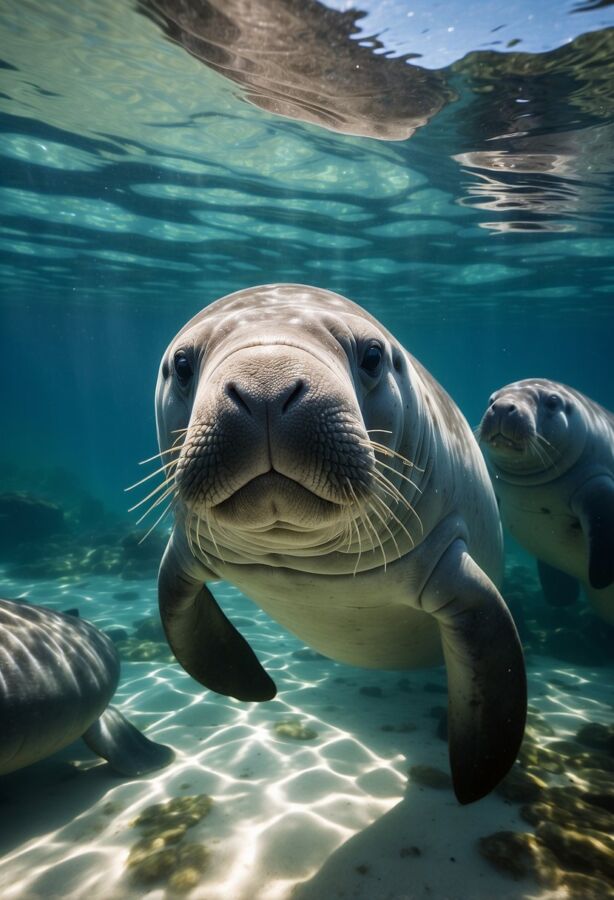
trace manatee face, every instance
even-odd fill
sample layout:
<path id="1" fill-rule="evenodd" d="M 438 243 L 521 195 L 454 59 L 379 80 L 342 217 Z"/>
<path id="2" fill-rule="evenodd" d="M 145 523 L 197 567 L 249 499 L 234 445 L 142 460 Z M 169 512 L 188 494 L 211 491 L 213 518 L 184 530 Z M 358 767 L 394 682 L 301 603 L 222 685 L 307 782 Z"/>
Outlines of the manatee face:
<path id="1" fill-rule="evenodd" d="M 277 287 L 251 297 L 249 304 L 230 297 L 206 311 L 174 339 L 163 358 L 157 390 L 158 431 L 161 450 L 169 450 L 178 498 L 194 521 L 208 531 L 245 530 L 262 534 L 284 531 L 284 546 L 309 545 L 308 531 L 327 529 L 329 538 L 349 534 L 351 510 L 371 500 L 384 478 L 377 468 L 371 441 L 397 440 L 403 421 L 402 381 L 407 375 L 402 352 L 376 323 L 354 312 L 353 304 L 336 308 L 311 291 L 301 304 L 288 288 Z"/>
<path id="2" fill-rule="evenodd" d="M 479 425 L 479 438 L 491 462 L 504 471 L 530 473 L 554 469 L 568 468 L 578 457 L 585 439 L 585 424 L 573 394 L 562 385 L 547 381 L 534 379 L 516 382 L 500 389 L 490 397 L 488 407 Z"/>

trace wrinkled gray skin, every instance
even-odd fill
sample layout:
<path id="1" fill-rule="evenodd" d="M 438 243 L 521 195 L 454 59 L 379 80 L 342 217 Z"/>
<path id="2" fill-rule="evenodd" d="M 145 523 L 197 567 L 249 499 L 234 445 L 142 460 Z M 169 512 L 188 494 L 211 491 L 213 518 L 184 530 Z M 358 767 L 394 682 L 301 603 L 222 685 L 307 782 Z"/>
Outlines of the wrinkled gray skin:
<path id="1" fill-rule="evenodd" d="M 375 319 L 347 299 L 320 288 L 283 284 L 251 288 L 223 298 L 202 311 L 181 330 L 163 356 L 157 388 L 156 409 L 159 443 L 174 501 L 176 523 L 159 571 L 159 596 L 162 619 L 171 648 L 186 670 L 208 688 L 244 700 L 268 700 L 276 689 L 247 644 L 219 608 L 205 583 L 224 578 L 238 587 L 281 624 L 318 651 L 341 662 L 382 669 L 400 669 L 439 664 L 442 650 L 448 670 L 450 754 L 455 790 L 461 803 L 474 801 L 489 792 L 512 765 L 524 730 L 526 690 L 522 653 L 512 619 L 495 586 L 502 569 L 501 531 L 495 500 L 481 453 L 465 420 L 448 395 Z"/>
<path id="2" fill-rule="evenodd" d="M 565 385 L 546 379 L 526 379 L 505 386 L 492 395 L 480 425 L 480 440 L 483 445 L 504 524 L 517 541 L 538 559 L 539 574 L 546 599 L 552 604 L 560 606 L 574 602 L 578 593 L 578 581 L 582 583 L 594 611 L 614 625 L 614 415 L 579 392 Z"/>
<path id="3" fill-rule="evenodd" d="M 148 740 L 114 708 L 108 705 L 118 683 L 120 664 L 113 643 L 93 626 L 75 617 L 22 602 L 0 600 L 0 775 L 14 771 L 45 758 L 81 737 L 94 752 L 105 758 L 116 771 L 127 776 L 141 775 L 167 765 L 175 756 L 171 749 Z"/>

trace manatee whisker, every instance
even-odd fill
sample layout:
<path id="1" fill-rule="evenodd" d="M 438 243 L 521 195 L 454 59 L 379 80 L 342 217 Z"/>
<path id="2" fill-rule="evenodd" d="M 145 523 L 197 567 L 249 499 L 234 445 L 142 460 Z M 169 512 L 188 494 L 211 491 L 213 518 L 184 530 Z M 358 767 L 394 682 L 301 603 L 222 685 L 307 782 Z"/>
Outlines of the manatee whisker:
<path id="1" fill-rule="evenodd" d="M 198 548 L 208 564 L 210 563 L 209 556 L 203 548 L 201 543 L 200 534 L 200 529 L 201 517 L 198 515 L 196 515 L 196 536 Z"/>
<path id="2" fill-rule="evenodd" d="M 185 531 L 186 537 L 191 554 L 194 557 L 198 556 L 195 551 L 192 534 L 192 530 L 193 522 L 195 514 L 193 510 L 189 510 L 186 517 L 185 526 Z"/>
<path id="3" fill-rule="evenodd" d="M 207 518 L 206 521 L 207 527 L 218 558 L 225 562 L 224 558 L 218 547 L 209 518 Z"/>
<path id="4" fill-rule="evenodd" d="M 379 544 L 381 550 L 383 562 L 384 572 L 386 572 L 387 568 L 387 559 L 382 540 L 375 526 L 371 523 L 375 534 Z M 372 504 L 370 498 L 365 498 L 368 506 L 368 510 L 374 513 L 383 521 L 381 516 L 376 509 Z M 370 517 L 369 520 L 371 522 Z"/>
<path id="5" fill-rule="evenodd" d="M 130 491 L 163 472 L 168 468 L 178 465 L 178 460 L 172 460 L 146 476 L 140 480 L 133 484 L 128 487 L 124 488 L 124 492 Z"/>
<path id="6" fill-rule="evenodd" d="M 358 515 L 359 520 L 366 532 L 367 531 L 363 516 L 362 509 L 355 491 L 351 483 L 348 478 L 347 485 L 352 496 Z M 355 516 L 352 520 L 355 527 L 359 545 L 359 551 L 357 560 L 354 569 L 353 575 L 355 578 L 362 554 L 362 541 L 360 535 L 360 531 Z"/>
<path id="7" fill-rule="evenodd" d="M 136 522 L 137 525 L 157 507 L 166 500 L 169 496 L 175 492 L 176 488 L 174 484 L 171 484 L 164 493 L 153 502 L 150 506 L 139 518 Z"/>
<path id="8" fill-rule="evenodd" d="M 420 516 L 410 502 L 394 487 L 386 476 L 381 472 L 377 471 L 373 473 L 374 479 L 387 494 L 397 500 L 397 502 L 402 503 L 410 513 L 414 515 L 418 522 L 422 535 L 424 535 L 424 528 Z M 415 543 L 412 538 L 412 543 L 415 547 Z"/>
<path id="9" fill-rule="evenodd" d="M 413 549 L 415 546 L 415 542 L 410 532 L 406 526 L 401 520 L 390 508 L 382 498 L 374 492 L 372 497 L 378 500 L 383 505 L 390 515 L 404 532 L 409 540 Z M 392 536 L 400 558 L 402 554 L 398 550 L 398 545 L 391 532 L 391 536 Z"/>
<path id="10" fill-rule="evenodd" d="M 409 467 L 418 469 L 418 471 L 424 472 L 424 469 L 420 467 L 415 463 L 397 451 L 378 442 L 368 439 L 368 443 L 374 450 L 378 450 L 385 455 L 389 456 L 393 456 L 401 460 Z"/>
<path id="11" fill-rule="evenodd" d="M 205 554 L 204 553 L 201 542 L 200 535 L 200 529 L 201 517 L 198 515 L 196 515 L 196 544 L 201 554 Z"/>
<path id="12" fill-rule="evenodd" d="M 128 513 L 134 511 L 152 498 L 161 491 L 167 488 L 170 483 L 174 484 L 175 480 L 174 474 L 165 479 L 158 485 L 145 497 L 128 509 Z"/>
<path id="13" fill-rule="evenodd" d="M 138 542 L 139 545 L 143 543 L 171 510 L 173 505 L 173 500 L 171 500 L 158 518 L 148 530 L 145 534 Z"/>
<path id="14" fill-rule="evenodd" d="M 389 482 L 384 481 L 385 477 L 384 474 L 376 470 L 372 474 L 373 479 L 381 488 L 387 496 L 397 504 L 403 504 L 408 510 L 411 508 L 408 500 Z"/>
<path id="15" fill-rule="evenodd" d="M 383 526 L 387 531 L 394 544 L 397 554 L 397 558 L 401 558 L 401 553 L 398 544 L 394 535 L 386 520 L 377 508 L 372 503 L 373 499 L 378 499 L 380 503 L 382 503 L 387 512 L 391 512 L 387 506 L 376 494 L 372 494 L 369 501 L 370 507 L 381 522 Z M 386 563 L 384 563 L 384 568 L 386 568 Z"/>
<path id="16" fill-rule="evenodd" d="M 367 434 L 376 433 L 392 434 L 394 433 L 390 430 L 384 429 L 380 429 L 374 428 L 376 429 L 366 429 Z"/>
<path id="17" fill-rule="evenodd" d="M 422 494 L 422 490 L 407 476 L 393 467 L 385 463 L 381 460 L 375 459 L 376 466 L 380 466 L 396 474 L 403 479 L 409 484 L 417 491 Z"/>
<path id="18" fill-rule="evenodd" d="M 556 465 L 555 457 L 558 456 L 560 460 L 561 455 L 560 451 L 555 447 L 542 435 L 536 432 L 534 437 L 537 441 L 541 441 L 548 449 L 552 451 L 552 464 Z M 545 447 L 543 452 L 546 452 Z"/>
<path id="19" fill-rule="evenodd" d="M 364 507 L 350 482 L 348 483 L 354 497 L 360 512 L 360 516 L 365 528 L 365 532 L 369 532 L 375 536 L 376 541 L 381 548 L 385 567 L 386 563 L 385 553 L 383 549 L 379 535 L 369 516 L 368 511 Z M 377 546 L 370 536 L 370 540 L 372 545 L 372 551 L 374 554 Z M 364 496 L 362 499 L 367 499 Z"/>
<path id="20" fill-rule="evenodd" d="M 342 535 L 343 539 L 347 538 L 346 548 L 345 552 L 349 554 L 351 552 L 352 532 L 352 528 L 353 518 L 349 509 L 347 511 L 347 516 Z M 343 497 L 347 504 L 349 504 L 350 500 L 345 487 L 342 487 L 342 491 Z M 340 538 L 340 546 L 342 542 Z"/>
<path id="21" fill-rule="evenodd" d="M 391 481 L 384 473 L 376 468 L 372 473 L 373 479 L 384 489 L 386 493 L 398 503 L 404 505 L 407 509 L 411 509 L 411 505 L 407 499 L 402 493 Z"/>
<path id="22" fill-rule="evenodd" d="M 164 455 L 171 453 L 178 453 L 182 450 L 182 445 L 175 446 L 173 443 L 173 446 L 154 455 L 138 462 L 138 465 L 143 465 L 158 459 Z"/>
<path id="23" fill-rule="evenodd" d="M 551 466 L 555 467 L 555 463 L 550 458 L 545 449 L 540 447 L 533 435 L 529 441 L 529 448 L 535 452 L 544 468 Z"/>
<path id="24" fill-rule="evenodd" d="M 354 505 L 357 512 L 357 527 L 359 524 L 361 528 L 362 527 L 365 538 L 368 536 L 368 528 L 366 522 L 365 523 L 364 511 L 352 487 L 351 489 L 354 501 Z"/>

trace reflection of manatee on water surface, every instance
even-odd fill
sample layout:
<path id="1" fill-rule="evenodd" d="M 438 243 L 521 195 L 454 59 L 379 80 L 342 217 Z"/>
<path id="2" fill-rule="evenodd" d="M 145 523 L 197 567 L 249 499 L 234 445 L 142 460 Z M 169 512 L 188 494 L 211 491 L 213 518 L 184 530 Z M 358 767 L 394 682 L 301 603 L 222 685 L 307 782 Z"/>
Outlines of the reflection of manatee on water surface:
<path id="1" fill-rule="evenodd" d="M 578 581 L 582 582 L 592 607 L 604 619 L 614 626 L 614 415 L 575 389 L 548 379 L 526 379 L 505 386 L 493 394 L 480 424 L 479 434 L 488 462 L 504 525 L 521 545 L 538 559 L 539 575 L 546 601 L 556 606 L 568 605 L 577 599 Z"/>
<path id="2" fill-rule="evenodd" d="M 352 9 L 345 12 L 330 9 L 315 0 L 205 0 L 195 3 L 178 0 L 141 0 L 139 8 L 162 24 L 168 36 L 205 64 L 242 87 L 245 99 L 268 112 L 322 126 L 333 131 L 387 140 L 406 140 L 455 96 L 441 74 L 407 62 L 415 54 L 393 57 L 373 52 L 384 48 L 376 37 L 355 39 L 360 30 L 355 23 L 365 14 Z"/>
<path id="3" fill-rule="evenodd" d="M 133 777 L 164 767 L 174 759 L 174 752 L 168 747 L 152 742 L 125 719 L 109 702 L 117 687 L 120 667 L 119 658 L 111 640 L 92 625 L 70 614 L 61 613 L 20 601 L 0 600 L 0 774 L 6 774 L 43 759 L 82 737 L 90 749 L 107 760 L 113 769 L 122 775 Z"/>
<path id="4" fill-rule="evenodd" d="M 193 318 L 172 341 L 162 360 L 156 394 L 156 418 L 165 481 L 150 495 L 156 508 L 170 500 L 176 523 L 161 565 L 159 588 L 161 617 L 171 647 L 182 666 L 198 681 L 214 691 L 245 700 L 271 700 L 277 689 L 245 640 L 225 616 L 205 583 L 224 579 L 237 586 L 281 624 L 318 651 L 343 663 L 381 669 L 406 669 L 440 664 L 443 655 L 448 671 L 450 756 L 455 792 L 463 804 L 485 796 L 512 766 L 524 731 L 526 686 L 522 651 L 511 616 L 495 586 L 502 573 L 502 537 L 496 502 L 480 450 L 461 412 L 429 373 L 365 310 L 335 293 L 303 285 L 281 284 L 246 289 L 217 301 Z"/>

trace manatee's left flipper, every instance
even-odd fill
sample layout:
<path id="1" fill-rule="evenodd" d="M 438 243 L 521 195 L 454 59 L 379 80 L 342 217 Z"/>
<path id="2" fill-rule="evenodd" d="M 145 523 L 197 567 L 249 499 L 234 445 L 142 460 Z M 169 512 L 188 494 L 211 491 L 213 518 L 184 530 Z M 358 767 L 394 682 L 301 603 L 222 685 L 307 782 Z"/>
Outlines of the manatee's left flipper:
<path id="1" fill-rule="evenodd" d="M 571 500 L 572 511 L 578 516 L 587 544 L 589 560 L 588 565 L 589 582 L 592 588 L 603 589 L 614 583 L 614 479 L 606 475 L 600 475 L 592 478 L 576 491 Z"/>
<path id="2" fill-rule="evenodd" d="M 109 706 L 100 717 L 87 730 L 83 735 L 84 741 L 91 750 L 108 761 L 111 767 L 120 774 L 132 777 L 145 774 L 167 766 L 174 758 L 174 752 L 170 747 L 150 741 L 114 707 Z"/>
<path id="3" fill-rule="evenodd" d="M 540 582 L 545 599 L 548 604 L 557 607 L 570 606 L 578 600 L 580 586 L 578 580 L 572 576 L 538 559 L 537 565 Z"/>
<path id="4" fill-rule="evenodd" d="M 448 680 L 448 717 L 449 751 L 454 789 L 460 803 L 465 804 L 475 801 L 489 793 L 504 777 L 514 762 L 524 733 L 527 699 L 526 677 L 522 649 L 512 617 L 496 588 L 469 555 L 465 543 L 459 539 L 450 546 L 437 565 L 421 594 L 420 608 L 434 616 L 440 627 Z"/>

